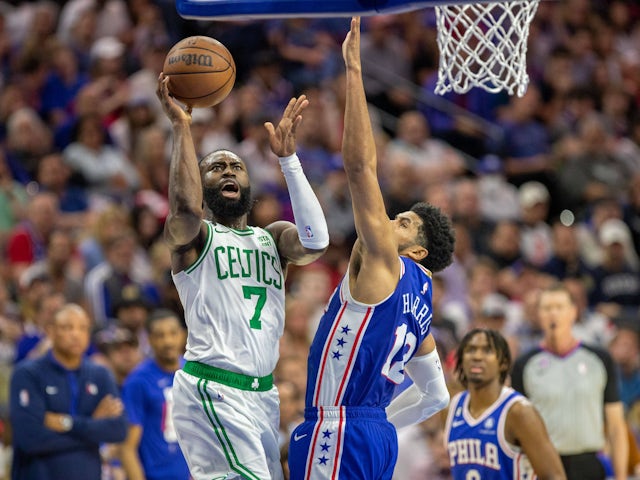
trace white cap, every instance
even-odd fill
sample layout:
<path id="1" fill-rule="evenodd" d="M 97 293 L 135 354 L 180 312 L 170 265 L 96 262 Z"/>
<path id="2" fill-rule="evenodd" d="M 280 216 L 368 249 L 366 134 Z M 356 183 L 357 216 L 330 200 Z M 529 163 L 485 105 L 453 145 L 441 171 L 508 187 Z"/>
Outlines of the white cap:
<path id="1" fill-rule="evenodd" d="M 520 204 L 523 208 L 529 208 L 539 203 L 545 203 L 549 201 L 550 197 L 549 191 L 542 183 L 535 181 L 530 181 L 523 184 L 519 187 L 518 196 Z"/>
<path id="2" fill-rule="evenodd" d="M 601 226 L 599 230 L 599 240 L 602 246 L 607 246 L 616 243 L 626 244 L 630 239 L 630 232 L 628 227 L 622 220 L 613 218 L 605 221 Z"/>
<path id="3" fill-rule="evenodd" d="M 102 37 L 95 41 L 90 50 L 90 55 L 92 59 L 113 59 L 123 55 L 125 48 L 123 43 L 115 37 L 108 36 L 106 37 Z"/>
<path id="4" fill-rule="evenodd" d="M 481 314 L 486 317 L 506 317 L 506 313 L 508 301 L 507 297 L 498 293 L 492 293 L 485 296 L 482 302 L 481 307 Z"/>

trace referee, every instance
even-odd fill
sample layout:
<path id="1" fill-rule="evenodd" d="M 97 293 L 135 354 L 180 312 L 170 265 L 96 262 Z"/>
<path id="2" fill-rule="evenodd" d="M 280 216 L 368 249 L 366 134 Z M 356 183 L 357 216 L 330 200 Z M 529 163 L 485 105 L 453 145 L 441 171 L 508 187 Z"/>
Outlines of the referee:
<path id="1" fill-rule="evenodd" d="M 552 441 L 561 457 L 568 480 L 604 480 L 607 476 L 604 465 L 598 458 L 608 440 L 615 480 L 623 480 L 627 478 L 628 443 L 623 405 L 620 400 L 617 375 L 613 361 L 606 350 L 583 344 L 573 336 L 572 327 L 578 315 L 578 309 L 570 293 L 563 284 L 558 283 L 544 289 L 540 294 L 538 308 L 539 321 L 544 335 L 541 345 L 517 359 L 512 370 L 512 387 L 527 396 L 539 411 L 544 420 Z"/>

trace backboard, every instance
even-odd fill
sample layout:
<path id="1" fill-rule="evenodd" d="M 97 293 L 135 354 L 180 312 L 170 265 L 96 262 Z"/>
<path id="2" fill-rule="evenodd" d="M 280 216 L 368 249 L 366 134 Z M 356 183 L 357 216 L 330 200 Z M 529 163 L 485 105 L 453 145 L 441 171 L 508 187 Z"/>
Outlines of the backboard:
<path id="1" fill-rule="evenodd" d="M 449 2 L 445 0 L 176 0 L 176 9 L 183 18 L 220 20 L 229 19 L 250 19 L 296 17 L 336 17 L 369 16 L 382 13 L 389 14 L 398 13 L 426 8 L 447 3 L 472 3 L 471 0 L 456 0 Z M 490 2 L 496 2 L 501 0 L 490 0 Z"/>

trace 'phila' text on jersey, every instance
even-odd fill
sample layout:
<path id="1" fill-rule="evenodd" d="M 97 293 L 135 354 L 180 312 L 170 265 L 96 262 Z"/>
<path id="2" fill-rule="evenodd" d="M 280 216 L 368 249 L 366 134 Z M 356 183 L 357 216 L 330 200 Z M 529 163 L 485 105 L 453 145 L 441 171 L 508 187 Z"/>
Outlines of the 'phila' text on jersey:
<path id="1" fill-rule="evenodd" d="M 500 466 L 498 455 L 498 447 L 494 443 L 488 442 L 483 442 L 479 439 L 468 438 L 464 438 L 447 443 L 452 466 L 458 464 L 462 465 L 467 464 L 472 464 L 484 466 L 492 469 L 499 470 Z"/>

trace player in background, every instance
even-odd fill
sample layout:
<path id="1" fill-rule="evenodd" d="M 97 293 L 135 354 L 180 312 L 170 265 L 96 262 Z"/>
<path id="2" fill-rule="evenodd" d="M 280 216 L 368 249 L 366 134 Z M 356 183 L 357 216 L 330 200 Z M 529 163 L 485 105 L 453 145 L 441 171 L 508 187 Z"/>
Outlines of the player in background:
<path id="1" fill-rule="evenodd" d="M 354 217 L 358 238 L 353 247 L 347 272 L 330 299 L 310 349 L 305 404 L 305 421 L 293 431 L 290 442 L 289 461 L 291 480 L 310 479 L 391 479 L 397 456 L 397 438 L 395 428 L 421 421 L 446 407 L 449 397 L 434 340 L 429 332 L 432 315 L 432 290 L 431 271 L 440 271 L 452 262 L 454 235 L 449 219 L 434 207 L 420 202 L 391 220 L 387 215 L 376 172 L 376 149 L 363 86 L 360 57 L 360 18 L 355 17 L 342 46 L 347 74 L 347 90 L 342 154 L 353 203 Z M 405 371 L 415 382 L 390 404 L 395 387 L 404 381 Z"/>
<path id="2" fill-rule="evenodd" d="M 467 389 L 454 396 L 450 405 L 445 428 L 445 440 L 449 455 L 453 480 L 532 480 L 537 475 L 538 480 L 567 480 L 559 456 L 551 442 L 542 419 L 531 403 L 522 395 L 504 384 L 511 367 L 511 354 L 506 340 L 498 331 L 476 328 L 467 333 L 461 341 L 457 350 L 456 371 L 460 382 Z"/>
<path id="3" fill-rule="evenodd" d="M 279 354 L 278 344 L 284 328 L 284 291 L 286 270 L 289 263 L 305 265 L 320 257 L 329 243 L 327 225 L 321 208 L 295 153 L 295 135 L 308 101 L 304 96 L 291 99 L 277 127 L 266 122 L 272 151 L 278 157 L 289 191 L 296 224 L 279 220 L 264 229 L 247 225 L 247 216 L 252 204 L 249 177 L 245 163 L 233 152 L 218 149 L 197 161 L 190 129 L 191 115 L 170 98 L 167 87 L 168 77 L 160 74 L 157 93 L 166 114 L 172 123 L 173 141 L 169 183 L 170 212 L 165 225 L 164 237 L 171 251 L 172 276 L 184 308 L 188 334 L 184 368 L 176 372 L 173 389 L 173 418 L 179 442 L 194 480 L 228 479 L 273 480 L 283 479 L 279 447 L 279 400 L 272 376 Z M 212 220 L 205 219 L 204 205 L 212 212 Z"/>
<path id="4" fill-rule="evenodd" d="M 147 319 L 145 325 L 153 356 L 144 360 L 129 374 L 124 383 L 122 392 L 123 400 L 129 421 L 128 436 L 120 446 L 120 458 L 128 480 L 190 480 L 189 470 L 179 445 L 171 416 L 173 408 L 173 399 L 172 388 L 175 372 L 184 365 L 183 355 L 186 338 L 186 333 L 181 319 L 171 310 L 159 309 L 152 312 Z"/>

